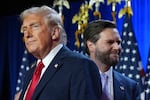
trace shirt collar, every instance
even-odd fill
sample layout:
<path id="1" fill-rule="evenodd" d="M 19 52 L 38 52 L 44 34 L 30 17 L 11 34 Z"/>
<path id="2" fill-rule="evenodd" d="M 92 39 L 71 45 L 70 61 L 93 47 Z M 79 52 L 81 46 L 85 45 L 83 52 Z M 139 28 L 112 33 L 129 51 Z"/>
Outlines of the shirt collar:
<path id="1" fill-rule="evenodd" d="M 63 44 L 60 44 L 58 45 L 50 51 L 46 57 L 42 59 L 43 64 L 46 66 L 48 66 L 52 60 L 63 46 Z M 40 62 L 40 59 L 38 59 L 37 64 Z"/>
<path id="2" fill-rule="evenodd" d="M 111 68 L 107 71 L 105 72 L 101 72 L 99 69 L 100 75 L 103 73 L 104 73 L 112 79 L 112 73 L 113 75 L 112 71 L 113 73 L 113 67 L 109 67 Z"/>

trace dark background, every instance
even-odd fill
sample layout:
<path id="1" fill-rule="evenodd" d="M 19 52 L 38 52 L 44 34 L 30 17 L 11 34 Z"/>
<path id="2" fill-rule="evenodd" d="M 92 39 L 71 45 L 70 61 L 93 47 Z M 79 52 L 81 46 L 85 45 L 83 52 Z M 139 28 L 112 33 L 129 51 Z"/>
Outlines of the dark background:
<path id="1" fill-rule="evenodd" d="M 53 2 L 53 0 L 0 0 L 0 100 L 13 100 L 14 95 L 16 91 L 16 86 L 20 68 L 21 62 L 22 64 L 22 60 L 24 49 L 24 44 L 22 41 L 22 35 L 20 32 L 20 24 L 18 19 L 18 15 L 24 10 L 31 7 L 32 6 L 38 6 L 45 5 L 52 6 Z M 148 52 L 149 52 L 150 42 L 150 24 L 149 26 L 150 20 L 149 21 L 150 15 L 149 7 L 150 5 L 150 0 L 131 0 L 132 2 L 133 15 L 132 18 L 133 24 L 133 28 L 135 32 L 135 36 L 137 40 L 138 46 L 140 53 L 144 69 L 147 70 Z M 75 45 L 75 32 L 77 29 L 77 22 L 76 24 L 72 24 L 72 19 L 74 15 L 78 13 L 80 5 L 85 1 L 85 0 L 68 0 L 70 4 L 70 9 L 64 9 L 63 13 L 65 20 L 64 19 L 64 24 L 67 34 L 68 47 L 73 50 L 76 50 Z M 105 19 L 112 20 L 111 11 L 111 7 L 107 5 L 105 3 L 100 6 L 99 12 L 100 11 L 102 15 L 102 19 Z M 117 24 L 120 34 L 121 36 L 122 34 L 123 18 L 119 19 L 117 17 Z M 123 0 L 122 0 L 121 4 L 117 5 L 117 9 L 116 13 L 118 14 L 120 8 L 123 8 L 124 4 Z M 93 20 L 94 18 L 92 11 L 90 11 L 89 14 L 89 21 Z"/>
<path id="2" fill-rule="evenodd" d="M 55 0 L 0 0 L 0 15 L 4 15 L 5 16 L 10 15 L 21 14 L 19 13 L 26 9 L 32 6 L 36 6 L 45 5 L 52 6 L 53 5 L 53 1 Z M 75 2 L 84 1 L 86 0 L 68 0 L 70 3 Z"/>

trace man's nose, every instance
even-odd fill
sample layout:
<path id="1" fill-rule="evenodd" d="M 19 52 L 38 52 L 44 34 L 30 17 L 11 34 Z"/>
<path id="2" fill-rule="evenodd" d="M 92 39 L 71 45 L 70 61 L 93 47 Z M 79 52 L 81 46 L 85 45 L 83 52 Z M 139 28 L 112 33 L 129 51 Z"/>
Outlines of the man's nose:
<path id="1" fill-rule="evenodd" d="M 120 42 L 119 45 L 116 41 L 113 45 L 114 49 L 122 49 Z"/>
<path id="2" fill-rule="evenodd" d="M 32 31 L 30 27 L 28 27 L 24 33 L 24 37 L 28 37 L 32 36 Z"/>

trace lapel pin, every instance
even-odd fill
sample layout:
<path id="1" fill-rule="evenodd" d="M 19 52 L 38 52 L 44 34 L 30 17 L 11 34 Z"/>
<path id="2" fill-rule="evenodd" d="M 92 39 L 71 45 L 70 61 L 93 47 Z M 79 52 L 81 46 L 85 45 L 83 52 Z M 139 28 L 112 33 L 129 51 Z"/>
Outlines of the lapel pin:
<path id="1" fill-rule="evenodd" d="M 123 86 L 120 86 L 120 89 L 124 91 L 125 90 Z"/>
<path id="2" fill-rule="evenodd" d="M 54 67 L 57 68 L 58 66 L 58 64 L 55 64 Z"/>

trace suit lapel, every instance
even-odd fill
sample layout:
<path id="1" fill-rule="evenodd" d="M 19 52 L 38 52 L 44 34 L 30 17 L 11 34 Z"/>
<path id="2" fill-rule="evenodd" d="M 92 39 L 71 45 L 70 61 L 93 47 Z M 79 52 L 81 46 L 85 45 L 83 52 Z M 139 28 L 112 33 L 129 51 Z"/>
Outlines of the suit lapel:
<path id="1" fill-rule="evenodd" d="M 61 55 L 62 51 L 63 50 L 60 50 L 57 55 L 56 55 L 52 61 L 43 75 L 43 76 L 38 85 L 36 89 L 34 94 L 33 95 L 33 99 L 35 99 L 38 95 L 40 92 L 40 91 L 44 90 L 43 89 L 46 85 L 52 78 L 55 74 L 60 68 L 63 64 L 62 60 L 63 58 L 62 53 Z"/>
<path id="2" fill-rule="evenodd" d="M 25 78 L 25 80 L 23 89 L 19 100 L 21 99 L 22 100 L 24 96 L 28 86 L 32 78 L 34 70 L 36 66 L 36 62 L 34 62 L 31 66 L 29 72 L 27 72 L 28 77 L 27 75 Z"/>
<path id="3" fill-rule="evenodd" d="M 114 74 L 113 72 L 114 78 L 114 100 L 124 100 L 125 98 L 125 87 L 121 80 L 122 80 L 120 76 L 121 75 L 117 75 L 119 74 L 117 73 L 114 71 L 113 70 Z"/>

